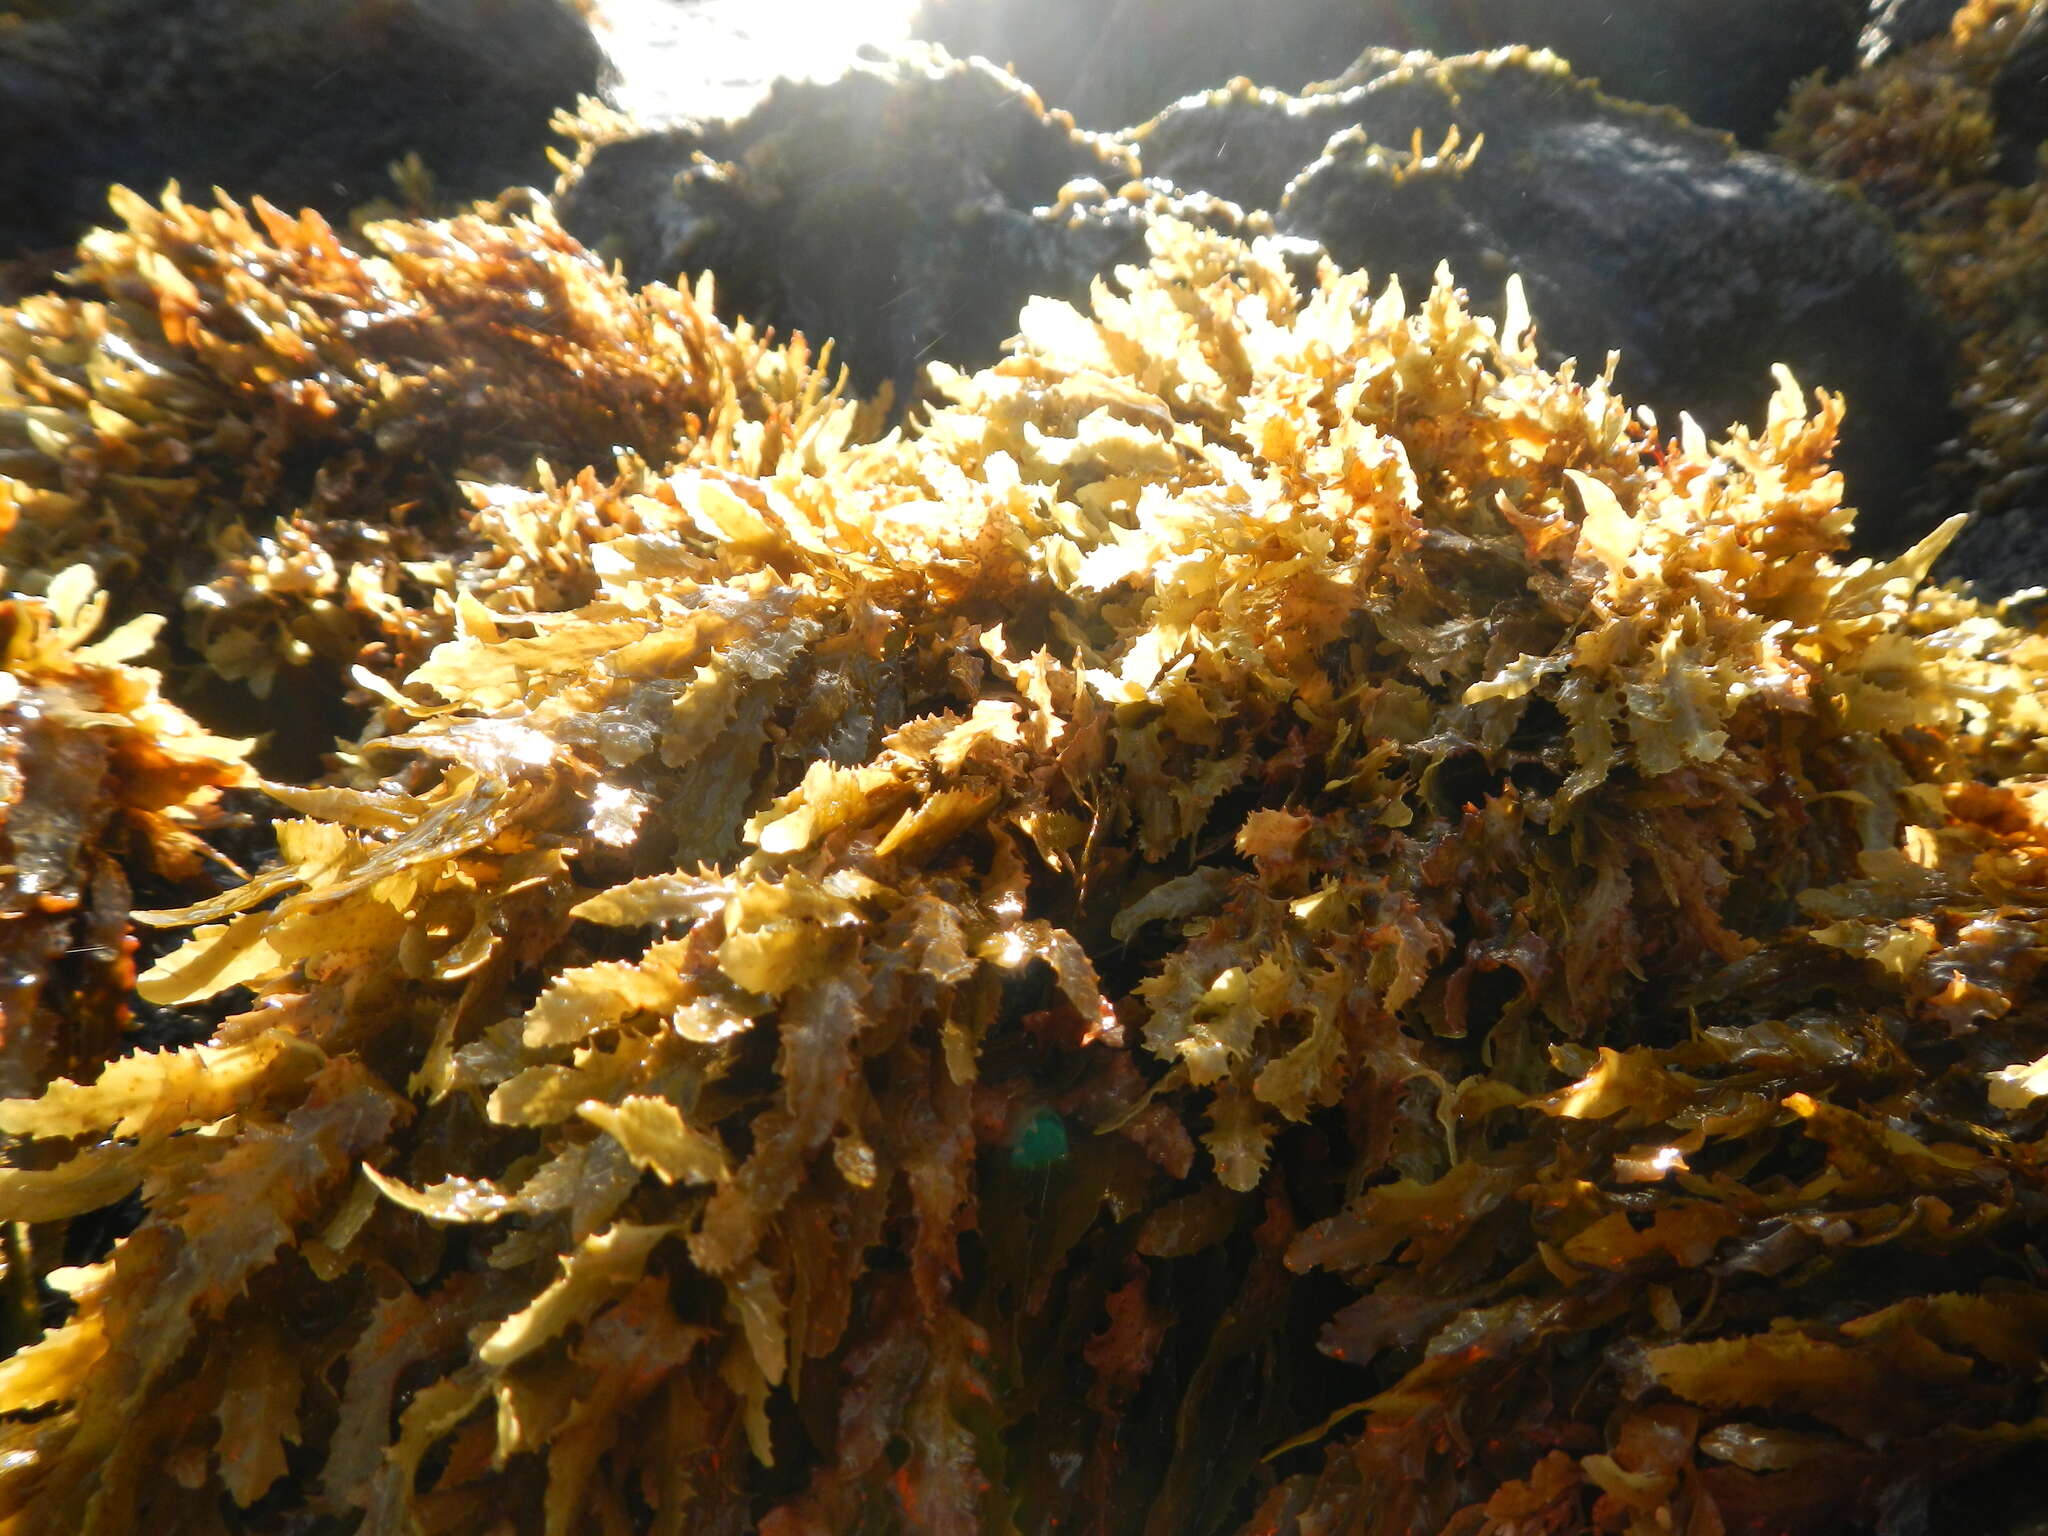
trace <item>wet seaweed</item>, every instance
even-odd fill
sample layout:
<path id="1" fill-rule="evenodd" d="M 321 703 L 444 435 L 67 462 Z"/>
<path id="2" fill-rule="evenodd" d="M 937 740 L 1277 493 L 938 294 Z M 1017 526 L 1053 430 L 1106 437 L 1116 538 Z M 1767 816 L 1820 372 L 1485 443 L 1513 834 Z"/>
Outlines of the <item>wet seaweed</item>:
<path id="1" fill-rule="evenodd" d="M 1542 367 L 1515 288 L 1501 318 L 1475 315 L 1447 279 L 1418 296 L 1328 266 L 1300 286 L 1277 248 L 1167 224 L 1087 309 L 1034 300 L 1004 363 L 932 378 L 939 405 L 886 438 L 829 393 L 710 452 L 475 492 L 474 550 L 454 562 L 444 637 L 378 682 L 378 720 L 323 781 L 270 784 L 279 857 L 240 886 L 145 919 L 185 934 L 138 982 L 157 1006 L 250 995 L 202 1044 L 129 1055 L 0 1103 L 18 1150 L 0 1204 L 34 1224 L 141 1194 L 142 1219 L 103 1259 L 46 1274 L 70 1315 L 0 1367 L 0 1521 L 20 1532 L 238 1529 L 309 1517 L 375 1530 L 516 1531 L 1841 1531 L 2039 1439 L 2048 1299 L 2036 1264 L 2048 1030 L 2037 980 L 2048 946 L 2047 637 L 1925 577 L 1953 526 L 1888 564 L 1845 558 L 1852 516 L 1828 457 L 1842 404 L 1784 377 L 1763 423 L 1716 440 L 1631 413 L 1606 380 Z"/>

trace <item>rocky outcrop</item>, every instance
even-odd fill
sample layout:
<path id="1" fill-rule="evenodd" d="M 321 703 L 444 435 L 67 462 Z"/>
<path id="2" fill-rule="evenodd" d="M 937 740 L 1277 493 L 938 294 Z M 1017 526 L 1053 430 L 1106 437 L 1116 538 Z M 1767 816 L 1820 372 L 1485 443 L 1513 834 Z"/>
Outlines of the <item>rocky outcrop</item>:
<path id="1" fill-rule="evenodd" d="M 2048 10 L 2036 0 L 1970 0 L 1937 32 L 1839 81 L 1808 83 L 1792 100 L 1773 146 L 1811 176 L 1840 183 L 1890 221 L 1908 271 L 1955 337 L 1959 364 L 1954 400 L 1959 419 L 1916 521 L 1925 527 L 1954 512 L 1972 511 L 1976 520 L 1935 568 L 1936 577 L 1967 579 L 1981 591 L 2007 593 L 2048 583 L 2048 416 L 2048 184 L 2041 153 L 2048 128 Z"/>
<path id="2" fill-rule="evenodd" d="M 1880 63 L 1900 52 L 1945 34 L 1962 0 L 1872 0 L 1868 18 L 1859 42 L 1859 54 L 1864 65 Z"/>
<path id="3" fill-rule="evenodd" d="M 0 13 L 0 186 L 0 258 L 65 246 L 106 216 L 106 188 L 117 181 L 153 196 L 172 178 L 199 195 L 212 187 L 335 215 L 394 190 L 388 167 L 409 152 L 421 154 L 440 191 L 452 197 L 482 196 L 551 175 L 545 155 L 552 113 L 597 88 L 602 57 L 585 17 L 566 0 L 81 0 Z"/>
<path id="4" fill-rule="evenodd" d="M 2027 16 L 2010 48 L 1999 65 L 1991 87 L 1994 110 L 2001 131 L 2011 137 L 2019 154 L 2031 162 L 2030 152 L 2048 138 L 2048 8 L 2037 8 Z M 2033 168 L 2030 162 L 2025 168 L 2029 173 Z"/>
<path id="5" fill-rule="evenodd" d="M 1007 64 L 1085 124 L 1109 127 L 1139 122 L 1182 95 L 1240 76 L 1290 92 L 1340 74 L 1356 54 L 1375 45 L 1448 54 L 1520 44 L 1551 49 L 1616 95 L 1679 107 L 1697 120 L 1757 141 L 1768 132 L 1790 87 L 1814 71 L 1846 68 L 1852 59 L 1864 8 L 1853 0 L 1664 0 L 1660 4 L 1617 5 L 1611 0 L 1489 0 L 1484 4 L 1425 6 L 1402 0 L 1280 0 L 1252 7 L 1225 0 L 996 0 L 927 0 L 915 30 L 960 54 L 976 53 Z"/>

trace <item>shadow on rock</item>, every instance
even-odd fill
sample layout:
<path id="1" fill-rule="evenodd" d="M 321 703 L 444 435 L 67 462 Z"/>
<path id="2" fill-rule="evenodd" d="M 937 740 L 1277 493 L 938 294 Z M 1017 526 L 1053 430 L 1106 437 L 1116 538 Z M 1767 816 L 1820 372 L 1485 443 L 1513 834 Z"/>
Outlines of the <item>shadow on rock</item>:
<path id="1" fill-rule="evenodd" d="M 0 19 L 0 181 L 9 191 L 0 213 L 0 260 L 63 248 L 106 217 L 106 188 L 117 181 L 152 196 L 173 178 L 198 195 L 217 185 L 239 197 L 260 195 L 285 208 L 315 207 L 332 216 L 393 190 L 388 167 L 411 151 L 422 154 L 442 193 L 460 200 L 551 177 L 546 155 L 551 116 L 597 86 L 603 57 L 584 17 L 568 0 L 76 0 L 67 4 L 14 4 Z"/>

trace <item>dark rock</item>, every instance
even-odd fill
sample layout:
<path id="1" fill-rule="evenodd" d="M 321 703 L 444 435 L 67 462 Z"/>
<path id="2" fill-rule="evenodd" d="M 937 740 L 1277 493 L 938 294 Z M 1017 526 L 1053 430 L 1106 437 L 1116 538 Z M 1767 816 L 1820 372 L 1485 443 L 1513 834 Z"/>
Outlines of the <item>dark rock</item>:
<path id="1" fill-rule="evenodd" d="M 915 35 L 936 41 L 958 56 L 977 55 L 1008 67 L 1083 124 L 1109 129 L 1139 122 L 1178 98 L 1242 75 L 1291 90 L 1339 72 L 1387 26 L 1380 3 L 1338 4 L 1325 0 L 1275 0 L 1256 6 L 1221 0 L 963 0 L 926 0 L 912 28 Z"/>
<path id="2" fill-rule="evenodd" d="M 1945 35 L 1963 0 L 1873 0 L 1859 43 L 1859 54 L 1865 66 L 1880 63 L 1900 52 Z"/>
<path id="3" fill-rule="evenodd" d="M 1290 184 L 1321 156 L 1331 137 L 1361 124 L 1382 78 L 1391 78 L 1407 67 L 1409 56 L 1392 50 L 1371 50 L 1346 75 L 1348 87 L 1333 81 L 1298 95 L 1239 82 L 1180 101 L 1150 121 L 1119 136 L 1138 151 L 1145 175 L 1182 187 L 1198 187 L 1248 208 L 1281 209 Z M 1402 128 L 1392 141 L 1407 147 L 1411 131 Z"/>
<path id="4" fill-rule="evenodd" d="M 0 259 L 66 246 L 106 215 L 106 189 L 117 181 L 152 196 L 173 178 L 198 195 L 216 185 L 241 198 L 257 193 L 291 209 L 313 205 L 331 216 L 392 191 L 389 164 L 416 150 L 451 197 L 484 196 L 511 184 L 553 179 L 545 154 L 552 114 L 597 88 L 602 55 L 582 13 L 565 0 L 78 0 L 0 16 L 0 222 Z"/>
<path id="5" fill-rule="evenodd" d="M 1416 293 L 1444 260 L 1482 308 L 1499 309 L 1506 277 L 1519 272 L 1545 348 L 1595 371 L 1618 348 L 1620 391 L 1671 421 L 1684 409 L 1711 432 L 1733 420 L 1761 421 L 1775 362 L 1787 363 L 1804 386 L 1843 391 L 1850 403 L 1840 460 L 1869 535 L 1881 542 L 1900 534 L 1910 493 L 1955 425 L 1948 403 L 1951 349 L 1876 214 L 1776 157 L 1745 151 L 1671 112 L 1614 101 L 1549 57 L 1519 50 L 1440 61 L 1413 56 L 1363 85 L 1296 98 L 1240 86 L 1182 103 L 1131 136 L 1149 174 L 1273 210 L 1280 230 L 1319 241 L 1339 263 L 1397 275 Z M 1416 160 L 1409 151 L 1417 132 L 1432 152 L 1455 130 L 1464 149 Z"/>
<path id="6" fill-rule="evenodd" d="M 2048 8 L 2036 7 L 2027 17 L 1999 67 L 1992 85 L 1993 107 L 1999 131 L 2013 141 L 2017 157 L 2025 161 L 2025 172 L 2030 174 L 2034 166 L 2033 151 L 2048 138 Z"/>
<path id="7" fill-rule="evenodd" d="M 2048 588 L 2048 463 L 2031 463 L 1977 492 L 1969 523 L 1932 570 L 1936 578 L 1969 582 L 1982 594 L 2007 594 L 2028 588 Z"/>
<path id="8" fill-rule="evenodd" d="M 1618 7 L 1612 0 L 1506 0 L 1498 4 L 1436 8 L 1379 0 L 1396 15 L 1428 18 L 1406 36 L 1374 37 L 1374 42 L 1428 50 L 1440 56 L 1519 45 L 1549 50 L 1568 61 L 1576 75 L 1616 97 L 1677 108 L 1695 121 L 1757 144 L 1767 137 L 1792 86 L 1816 71 L 1838 72 L 1851 66 L 1863 15 L 1856 0 L 1686 0 Z"/>
<path id="9" fill-rule="evenodd" d="M 1942 513 L 1965 504 L 1975 515 L 1935 569 L 1935 576 L 1968 580 L 1982 593 L 2003 595 L 2027 588 L 2048 586 L 2048 404 L 2006 396 L 2001 414 L 2021 415 L 2031 406 L 2034 414 L 2030 424 L 1991 441 L 1977 441 L 1953 471 L 1978 472 L 1973 494 L 1951 495 L 1940 507 Z"/>
<path id="10" fill-rule="evenodd" d="M 1864 13 L 1860 0 L 1663 0 L 1656 4 L 1619 4 L 1614 0 L 1487 0 L 1479 4 L 1424 5 L 1408 0 L 1272 0 L 1254 7 L 1230 0 L 954 0 L 927 0 L 914 30 L 954 51 L 1010 64 L 1052 102 L 1089 124 L 1107 127 L 1137 123 L 1183 95 L 1241 76 L 1291 92 L 1340 73 L 1354 56 L 1374 45 L 1451 54 L 1516 44 L 1549 48 L 1614 94 L 1679 107 L 1697 120 L 1757 141 L 1766 136 L 1792 84 L 1817 70 L 1840 70 L 1851 64 Z"/>
<path id="11" fill-rule="evenodd" d="M 884 62 L 865 62 L 830 83 L 778 82 L 763 105 L 737 122 L 696 124 L 602 146 L 559 199 L 558 212 L 568 230 L 643 282 L 708 268 L 716 277 L 721 308 L 818 342 L 829 339 L 863 388 L 888 380 L 905 396 L 929 359 L 971 368 L 994 361 L 1031 294 L 1084 300 L 1090 279 L 1120 262 L 1143 260 L 1145 227 L 1162 196 L 1134 186 L 1137 158 L 1126 146 L 1076 129 L 1065 113 L 1048 113 L 1033 93 L 1002 71 L 916 46 Z"/>
<path id="12" fill-rule="evenodd" d="M 1968 581 L 1983 595 L 2004 595 L 2028 588 L 2048 586 L 2048 494 L 2032 506 L 2017 506 L 1996 514 L 1978 513 L 1936 564 L 1933 574 L 1936 578 Z"/>

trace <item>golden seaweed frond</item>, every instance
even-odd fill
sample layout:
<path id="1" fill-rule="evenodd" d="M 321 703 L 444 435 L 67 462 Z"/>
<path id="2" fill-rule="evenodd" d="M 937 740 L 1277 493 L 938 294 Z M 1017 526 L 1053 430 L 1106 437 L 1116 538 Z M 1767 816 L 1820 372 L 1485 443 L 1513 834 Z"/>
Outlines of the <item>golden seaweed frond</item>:
<path id="1" fill-rule="evenodd" d="M 160 694 L 160 673 L 133 664 L 152 648 L 163 621 L 154 615 L 133 619 L 97 639 L 110 605 L 87 567 L 75 566 L 53 575 L 42 598 L 16 596 L 0 608 L 0 844 L 6 863 L 4 902 L 0 900 L 0 976 L 5 978 L 4 1029 L 0 1029 L 0 1093 L 10 1100 L 38 1094 L 59 1075 L 95 1070 L 124 1049 L 134 975 L 129 907 L 135 881 L 187 883 L 219 858 L 205 838 L 222 825 L 221 791 L 254 782 L 243 761 L 250 743 L 213 736 Z M 16 1207 L 14 1219 L 39 1219 Z"/>

